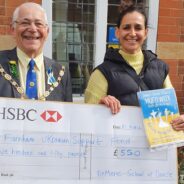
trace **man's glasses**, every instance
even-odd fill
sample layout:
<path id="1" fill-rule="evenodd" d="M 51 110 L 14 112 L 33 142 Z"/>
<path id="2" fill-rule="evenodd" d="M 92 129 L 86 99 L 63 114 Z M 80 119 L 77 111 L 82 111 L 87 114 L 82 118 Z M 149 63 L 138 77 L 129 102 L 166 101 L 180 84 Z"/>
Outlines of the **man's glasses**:
<path id="1" fill-rule="evenodd" d="M 38 28 L 44 28 L 48 26 L 47 24 L 41 21 L 32 21 L 26 20 L 23 20 L 19 21 L 14 21 L 14 23 L 15 23 L 22 27 L 27 28 L 31 27 L 32 23 L 33 24 Z"/>

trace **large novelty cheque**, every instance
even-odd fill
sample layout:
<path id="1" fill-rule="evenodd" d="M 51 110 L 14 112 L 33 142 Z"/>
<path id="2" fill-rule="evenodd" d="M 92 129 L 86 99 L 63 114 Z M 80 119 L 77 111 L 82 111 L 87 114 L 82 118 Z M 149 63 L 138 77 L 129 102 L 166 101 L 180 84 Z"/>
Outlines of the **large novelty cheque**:
<path id="1" fill-rule="evenodd" d="M 34 183 L 39 184 L 121 184 L 177 184 L 177 164 L 176 149 L 173 148 L 154 152 L 150 152 L 144 131 L 142 114 L 140 108 L 123 106 L 121 112 L 116 115 L 112 115 L 109 109 L 102 105 L 92 105 L 37 101 L 0 98 L 0 183 L 7 184 L 30 184 Z"/>

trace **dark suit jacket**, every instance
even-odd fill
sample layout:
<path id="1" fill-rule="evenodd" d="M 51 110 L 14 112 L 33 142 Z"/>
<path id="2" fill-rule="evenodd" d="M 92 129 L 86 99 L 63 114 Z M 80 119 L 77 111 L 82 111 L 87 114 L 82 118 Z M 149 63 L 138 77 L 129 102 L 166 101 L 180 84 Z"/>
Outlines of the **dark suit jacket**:
<path id="1" fill-rule="evenodd" d="M 51 93 L 46 99 L 46 100 L 55 101 L 62 101 L 71 102 L 72 100 L 72 92 L 70 76 L 69 71 L 67 67 L 65 67 L 65 71 L 61 81 L 59 85 L 55 88 L 54 89 Z M 16 51 L 16 47 L 15 49 L 11 50 L 0 51 L 0 63 L 6 72 L 11 75 L 10 72 L 10 70 L 9 61 L 14 60 L 12 61 L 16 61 L 17 65 L 17 72 L 18 70 L 18 59 Z M 0 97 L 7 97 L 20 98 L 21 96 L 17 91 L 12 85 L 9 81 L 7 81 L 0 73 Z M 54 77 L 55 77 L 56 80 L 59 75 L 59 72 L 61 69 L 62 68 L 60 63 L 58 63 L 46 57 L 44 57 L 45 72 L 47 71 L 49 67 L 52 67 Z M 46 89 L 47 91 L 50 87 L 49 83 L 48 85 L 47 82 L 47 74 L 45 74 L 45 83 Z M 17 78 L 13 78 L 18 84 L 20 87 L 20 81 L 18 76 Z"/>

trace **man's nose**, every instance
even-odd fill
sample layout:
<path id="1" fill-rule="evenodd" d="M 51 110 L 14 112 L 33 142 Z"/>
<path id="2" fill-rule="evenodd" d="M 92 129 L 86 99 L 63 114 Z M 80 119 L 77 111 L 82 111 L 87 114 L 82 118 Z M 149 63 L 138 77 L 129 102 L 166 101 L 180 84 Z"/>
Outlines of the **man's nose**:
<path id="1" fill-rule="evenodd" d="M 29 25 L 29 28 L 33 30 L 36 30 L 37 28 L 36 24 L 33 22 L 32 21 Z"/>

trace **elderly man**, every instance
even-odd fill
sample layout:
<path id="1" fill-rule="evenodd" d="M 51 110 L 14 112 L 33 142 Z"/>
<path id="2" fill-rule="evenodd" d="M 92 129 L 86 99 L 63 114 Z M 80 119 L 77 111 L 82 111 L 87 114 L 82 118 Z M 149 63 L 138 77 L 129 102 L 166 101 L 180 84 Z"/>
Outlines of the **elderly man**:
<path id="1" fill-rule="evenodd" d="M 6 50 L 0 52 L 0 97 L 6 97 L 25 98 L 43 100 L 61 101 L 65 101 L 72 102 L 72 94 L 70 78 L 69 72 L 67 68 L 62 66 L 58 63 L 44 56 L 43 55 L 43 47 L 46 40 L 49 32 L 49 28 L 47 22 L 47 16 L 44 9 L 40 5 L 35 3 L 28 2 L 21 5 L 14 10 L 13 17 L 11 27 L 12 34 L 15 39 L 17 47 L 12 50 Z"/>

